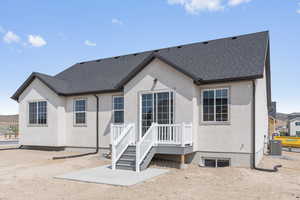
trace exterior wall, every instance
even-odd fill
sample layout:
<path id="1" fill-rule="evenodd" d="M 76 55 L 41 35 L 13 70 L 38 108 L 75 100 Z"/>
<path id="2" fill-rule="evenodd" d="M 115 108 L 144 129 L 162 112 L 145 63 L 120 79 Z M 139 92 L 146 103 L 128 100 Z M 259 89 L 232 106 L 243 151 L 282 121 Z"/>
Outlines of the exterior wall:
<path id="1" fill-rule="evenodd" d="M 202 162 L 202 158 L 214 157 L 223 158 L 229 158 L 232 166 L 239 166 L 250 167 L 251 145 L 252 126 L 251 122 L 252 102 L 252 86 L 251 81 L 241 81 L 239 82 L 231 82 L 219 84 L 214 84 L 202 85 L 198 87 L 197 98 L 198 103 L 194 105 L 194 109 L 199 111 L 195 119 L 198 130 L 196 139 L 197 143 L 196 149 L 198 151 L 187 158 L 195 163 Z M 213 88 L 229 88 L 229 122 L 203 122 L 202 118 L 203 112 L 202 91 L 206 89 L 210 89 Z"/>
<path id="2" fill-rule="evenodd" d="M 266 74 L 264 71 L 264 77 L 260 79 L 256 79 L 256 100 L 255 105 L 256 105 L 255 109 L 256 117 L 255 116 L 256 122 L 256 136 L 255 140 L 256 146 L 256 164 L 258 164 L 259 163 L 263 156 L 263 150 L 266 150 L 265 146 L 267 141 L 268 131 L 268 115 L 267 94 Z"/>
<path id="3" fill-rule="evenodd" d="M 20 142 L 21 145 L 36 146 L 60 146 L 83 147 L 95 148 L 96 142 L 96 98 L 92 95 L 65 97 L 59 96 L 36 78 L 22 94 L 19 99 L 19 108 Z M 112 120 L 112 99 L 114 95 L 123 95 L 120 93 L 112 93 L 108 94 L 98 94 L 99 98 L 99 148 L 108 148 L 110 143 L 110 124 Z M 38 100 L 47 100 L 47 118 L 48 124 L 45 126 L 34 126 L 28 125 L 28 102 Z M 84 126 L 78 126 L 74 125 L 73 101 L 79 98 L 87 99 L 87 124 Z"/>
<path id="4" fill-rule="evenodd" d="M 234 82 L 222 84 L 204 85 L 199 87 L 200 92 L 199 96 L 199 107 L 196 109 L 200 110 L 200 120 L 198 124 L 199 128 L 198 139 L 198 151 L 215 152 L 224 152 L 247 153 L 251 153 L 251 107 L 252 97 L 251 93 L 252 89 L 251 81 L 244 81 L 242 82 Z M 229 88 L 229 122 L 225 122 L 207 123 L 202 121 L 203 111 L 202 97 L 200 93 L 203 89 L 214 88 Z"/>
<path id="5" fill-rule="evenodd" d="M 67 128 L 66 135 L 66 146 L 79 147 L 95 147 L 96 143 L 96 99 L 94 95 L 86 95 L 82 96 L 67 97 L 66 104 L 66 124 Z M 110 125 L 112 121 L 113 115 L 112 109 L 113 97 L 115 95 L 123 95 L 120 93 L 110 93 L 108 94 L 98 94 L 99 100 L 99 147 L 104 148 L 108 148 L 110 144 Z M 75 99 L 82 99 L 80 98 L 87 99 L 87 108 L 86 125 L 80 126 L 75 125 L 74 122 L 73 104 Z"/>
<path id="6" fill-rule="evenodd" d="M 64 144 L 64 140 L 65 128 L 64 118 L 65 118 L 64 112 L 65 102 L 65 98 L 57 95 L 50 89 L 40 81 L 36 78 L 24 91 L 19 98 L 19 118 L 20 140 L 20 144 L 23 145 L 51 146 L 59 146 Z M 47 125 L 40 126 L 30 125 L 28 123 L 29 119 L 28 108 L 28 103 L 31 101 L 35 101 L 38 100 L 47 100 Z"/>
<path id="7" fill-rule="evenodd" d="M 195 95 L 195 86 L 192 79 L 186 76 L 180 72 L 171 67 L 159 59 L 155 59 L 138 74 L 125 85 L 124 90 L 125 119 L 125 123 L 134 123 L 138 129 L 140 127 L 139 122 L 139 97 L 142 92 L 172 90 L 174 91 L 174 97 L 175 111 L 174 109 L 175 117 L 174 123 L 193 122 L 194 111 L 193 107 Z M 154 79 L 158 79 L 156 83 L 154 83 Z"/>
<path id="8" fill-rule="evenodd" d="M 277 120 L 269 116 L 269 121 L 268 119 L 269 123 L 269 135 L 268 133 L 269 137 L 270 138 L 271 138 L 274 132 L 275 134 L 276 132 L 276 124 Z"/>
<path id="9" fill-rule="evenodd" d="M 296 122 L 300 123 L 300 119 L 297 119 L 289 121 L 289 132 L 290 136 L 296 136 L 296 132 L 299 131 L 300 131 L 300 126 L 296 126 L 295 122 L 296 124 Z"/>

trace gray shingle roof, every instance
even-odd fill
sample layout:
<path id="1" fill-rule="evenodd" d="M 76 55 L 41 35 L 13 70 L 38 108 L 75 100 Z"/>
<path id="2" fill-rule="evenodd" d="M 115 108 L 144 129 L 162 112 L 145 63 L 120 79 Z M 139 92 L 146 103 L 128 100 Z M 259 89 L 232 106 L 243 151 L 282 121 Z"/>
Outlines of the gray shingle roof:
<path id="1" fill-rule="evenodd" d="M 133 54 L 90 61 L 76 64 L 54 76 L 50 76 L 39 73 L 33 73 L 17 91 L 11 98 L 17 100 L 22 91 L 29 85 L 34 78 L 38 78 L 60 95 L 70 95 L 87 93 L 115 91 L 122 90 L 121 86 L 129 80 L 152 59 L 157 57 L 167 62 L 178 70 L 184 73 L 200 83 L 206 83 L 219 81 L 249 79 L 259 78 L 263 76 L 264 69 L 268 47 L 268 32 L 260 32 L 256 33 L 202 42 L 150 51 Z"/>

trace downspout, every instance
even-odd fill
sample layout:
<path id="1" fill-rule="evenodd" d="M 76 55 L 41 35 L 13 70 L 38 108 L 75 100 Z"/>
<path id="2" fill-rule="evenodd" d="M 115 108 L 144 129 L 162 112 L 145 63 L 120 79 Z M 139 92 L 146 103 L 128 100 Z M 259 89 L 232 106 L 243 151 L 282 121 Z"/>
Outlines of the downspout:
<path id="1" fill-rule="evenodd" d="M 56 157 L 51 158 L 54 160 L 61 159 L 65 159 L 72 158 L 81 157 L 85 156 L 90 155 L 98 154 L 99 142 L 99 119 L 98 121 L 99 117 L 99 97 L 96 95 L 93 96 L 96 98 L 96 148 L 95 152 L 93 152 L 82 154 L 68 156 Z"/>
<path id="2" fill-rule="evenodd" d="M 253 131 L 252 136 L 252 151 L 253 149 L 252 156 L 252 164 L 251 168 L 256 170 L 268 172 L 277 172 L 279 167 L 283 167 L 280 165 L 276 165 L 271 169 L 260 168 L 256 167 L 256 161 L 255 163 L 256 157 L 256 121 L 255 123 L 256 115 L 256 111 L 255 107 L 256 107 L 255 103 L 256 99 L 256 89 L 255 80 L 252 80 L 252 127 Z"/>

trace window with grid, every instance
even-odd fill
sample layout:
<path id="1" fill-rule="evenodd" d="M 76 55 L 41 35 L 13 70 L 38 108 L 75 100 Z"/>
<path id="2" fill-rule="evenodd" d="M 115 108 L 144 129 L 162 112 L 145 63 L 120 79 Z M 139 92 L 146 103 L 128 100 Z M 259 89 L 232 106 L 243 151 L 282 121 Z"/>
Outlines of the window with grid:
<path id="1" fill-rule="evenodd" d="M 296 127 L 297 126 L 300 126 L 300 122 L 295 122 Z"/>
<path id="2" fill-rule="evenodd" d="M 74 117 L 75 125 L 85 125 L 86 123 L 86 118 L 87 104 L 87 100 L 85 99 L 78 99 L 74 100 Z"/>
<path id="3" fill-rule="evenodd" d="M 202 94 L 203 98 L 203 121 L 206 122 L 224 122 L 228 121 L 228 115 L 229 99 L 228 88 L 222 88 L 218 89 L 212 89 L 204 90 Z"/>
<path id="4" fill-rule="evenodd" d="M 114 96 L 113 99 L 113 119 L 114 123 L 124 123 L 124 97 L 122 96 Z"/>
<path id="5" fill-rule="evenodd" d="M 47 102 L 45 101 L 38 101 L 34 102 L 29 102 L 29 124 L 32 125 L 43 125 L 47 124 Z"/>

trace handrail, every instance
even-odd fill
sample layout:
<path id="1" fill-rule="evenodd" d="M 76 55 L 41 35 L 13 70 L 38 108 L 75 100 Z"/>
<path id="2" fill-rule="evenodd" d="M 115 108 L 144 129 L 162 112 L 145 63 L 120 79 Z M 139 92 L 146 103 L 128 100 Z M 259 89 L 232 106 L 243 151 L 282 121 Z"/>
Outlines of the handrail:
<path id="1" fill-rule="evenodd" d="M 145 134 L 141 139 L 141 140 L 137 142 L 136 147 L 136 171 L 139 172 L 140 170 L 140 165 L 143 160 L 152 147 L 155 145 L 156 141 L 156 130 L 157 125 L 156 123 L 152 123 L 151 127 L 149 128 Z"/>
<path id="2" fill-rule="evenodd" d="M 140 170 L 140 165 L 152 147 L 161 144 L 168 144 L 179 145 L 183 147 L 187 145 L 192 145 L 192 138 L 193 134 L 192 123 L 172 124 L 162 124 L 152 123 L 151 127 L 150 127 L 140 141 L 137 142 L 136 147 L 136 171 L 139 172 Z"/>
<path id="3" fill-rule="evenodd" d="M 115 130 L 121 126 L 119 125 L 113 125 L 112 123 L 111 128 L 111 135 L 112 155 L 112 169 L 115 170 L 116 168 L 116 164 L 119 159 L 127 148 L 131 143 L 134 143 L 135 135 L 135 131 L 134 124 L 124 124 L 124 128 L 123 128 L 121 133 L 116 134 Z"/>

